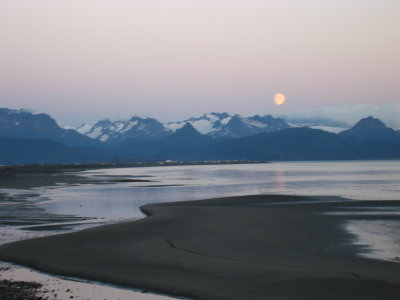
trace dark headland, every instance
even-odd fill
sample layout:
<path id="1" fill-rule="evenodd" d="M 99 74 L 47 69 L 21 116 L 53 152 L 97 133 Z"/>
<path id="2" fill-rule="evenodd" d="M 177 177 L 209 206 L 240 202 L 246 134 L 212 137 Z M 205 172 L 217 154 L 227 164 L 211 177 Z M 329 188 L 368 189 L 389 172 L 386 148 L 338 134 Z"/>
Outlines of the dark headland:
<path id="1" fill-rule="evenodd" d="M 303 300 L 355 300 L 400 299 L 400 264 L 394 261 L 384 261 L 364 258 L 356 254 L 366 250 L 350 243 L 353 237 L 342 228 L 343 222 L 357 216 L 329 215 L 324 214 L 349 207 L 400 206 L 400 201 L 330 201 L 318 202 L 316 198 L 271 195 L 267 196 L 247 196 L 198 201 L 147 205 L 142 208 L 149 217 L 135 221 L 103 226 L 72 233 L 11 243 L 0 247 L 0 258 L 33 267 L 48 272 L 96 280 L 123 286 L 144 288 L 149 290 L 198 299 L 209 299 L 222 300 L 226 299 Z"/>

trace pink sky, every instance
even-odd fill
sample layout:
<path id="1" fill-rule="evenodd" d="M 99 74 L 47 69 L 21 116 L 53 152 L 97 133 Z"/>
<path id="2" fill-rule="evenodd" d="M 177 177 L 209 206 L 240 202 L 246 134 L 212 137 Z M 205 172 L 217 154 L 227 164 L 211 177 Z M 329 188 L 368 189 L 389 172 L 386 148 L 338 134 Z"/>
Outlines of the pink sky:
<path id="1" fill-rule="evenodd" d="M 0 0 L 0 107 L 29 108 L 39 112 L 47 112 L 63 123 L 77 124 L 83 121 L 115 116 L 127 117 L 133 115 L 152 116 L 164 121 L 175 120 L 212 111 L 224 111 L 243 114 L 266 114 L 344 104 L 359 103 L 383 104 L 400 102 L 400 1 L 396 0 L 296 0 L 259 1 L 255 0 L 180 0 L 50 0 Z M 278 107 L 273 102 L 273 94 L 283 92 L 287 98 L 286 104 Z"/>

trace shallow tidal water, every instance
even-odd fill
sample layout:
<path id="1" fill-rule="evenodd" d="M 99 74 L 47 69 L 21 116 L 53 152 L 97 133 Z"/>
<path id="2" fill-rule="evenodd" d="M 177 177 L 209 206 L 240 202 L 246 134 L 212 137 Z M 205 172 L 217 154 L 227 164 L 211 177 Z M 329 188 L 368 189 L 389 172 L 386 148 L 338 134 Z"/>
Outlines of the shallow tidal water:
<path id="1" fill-rule="evenodd" d="M 258 164 L 228 165 L 179 166 L 111 169 L 79 172 L 83 176 L 101 177 L 116 176 L 149 180 L 151 182 L 120 183 L 109 185 L 93 185 L 69 186 L 46 190 L 41 193 L 43 197 L 49 199 L 41 204 L 46 210 L 56 213 L 70 214 L 87 217 L 119 219 L 143 217 L 138 207 L 149 203 L 194 200 L 228 196 L 263 194 L 309 195 L 318 196 L 338 196 L 351 199 L 370 200 L 400 200 L 400 161 L 382 161 L 358 162 L 293 162 Z"/>

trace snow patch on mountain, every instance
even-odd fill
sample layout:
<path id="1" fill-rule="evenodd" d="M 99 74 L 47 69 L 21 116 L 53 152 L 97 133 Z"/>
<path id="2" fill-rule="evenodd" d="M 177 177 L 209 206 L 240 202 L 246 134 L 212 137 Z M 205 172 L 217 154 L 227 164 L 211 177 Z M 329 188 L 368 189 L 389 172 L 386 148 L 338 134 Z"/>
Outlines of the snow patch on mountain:
<path id="1" fill-rule="evenodd" d="M 94 124 L 84 124 L 77 128 L 77 131 L 91 138 L 105 142 L 118 142 L 123 140 L 132 138 L 141 139 L 147 139 L 163 137 L 171 133 L 171 131 L 167 129 L 155 119 L 149 118 L 132 117 L 130 120 L 125 121 L 117 120 L 119 121 L 101 120 Z"/>
<path id="2" fill-rule="evenodd" d="M 124 128 L 123 124 L 121 124 L 122 128 L 120 128 L 118 132 L 123 133 L 130 130 L 131 129 L 138 124 L 138 121 L 130 121 Z"/>
<path id="3" fill-rule="evenodd" d="M 348 129 L 349 128 L 341 127 L 324 126 L 309 126 L 309 128 L 316 129 L 318 129 L 333 133 L 337 134 L 338 133 Z"/>
<path id="4" fill-rule="evenodd" d="M 260 122 L 256 121 L 246 118 L 245 118 L 242 120 L 246 125 L 260 128 L 266 127 L 264 126 L 266 125 Z"/>
<path id="5" fill-rule="evenodd" d="M 171 123 L 166 123 L 165 122 L 164 127 L 172 132 L 176 132 L 176 131 L 184 126 L 184 122 L 169 122 Z"/>
<path id="6" fill-rule="evenodd" d="M 100 139 L 101 141 L 103 133 L 103 128 L 99 127 L 95 128 L 93 129 L 95 130 L 93 130 L 86 135 L 94 139 Z"/>
<path id="7" fill-rule="evenodd" d="M 179 129 L 183 127 L 186 123 L 190 123 L 197 131 L 204 135 L 209 134 L 220 129 L 221 125 L 227 124 L 232 117 L 226 113 L 208 113 L 196 118 L 191 118 L 183 121 L 177 122 L 171 122 L 164 124 L 164 127 L 174 132 Z"/>
<path id="8" fill-rule="evenodd" d="M 86 135 L 89 134 L 92 130 L 93 129 L 93 125 L 91 124 L 85 123 L 83 124 L 79 127 L 75 129 L 77 131 L 82 134 Z"/>

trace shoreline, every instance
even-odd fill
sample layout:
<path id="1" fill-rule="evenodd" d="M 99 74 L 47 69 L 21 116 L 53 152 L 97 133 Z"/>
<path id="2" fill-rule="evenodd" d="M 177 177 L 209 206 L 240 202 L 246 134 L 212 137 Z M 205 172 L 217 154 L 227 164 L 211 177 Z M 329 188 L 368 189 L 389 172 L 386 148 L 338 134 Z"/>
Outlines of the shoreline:
<path id="1" fill-rule="evenodd" d="M 22 165 L 0 165 L 0 189 L 4 188 L 19 189 L 27 189 L 39 187 L 45 187 L 54 186 L 58 184 L 96 184 L 126 182 L 148 182 L 152 180 L 136 178 L 126 179 L 115 177 L 117 178 L 107 180 L 99 178 L 95 179 L 90 179 L 79 174 L 79 172 L 93 170 L 117 169 L 132 168 L 155 167 L 186 166 L 201 166 L 224 165 L 268 164 L 270 162 L 259 160 L 219 160 L 217 161 L 176 161 L 154 162 L 118 163 L 104 163 L 82 164 L 44 164 Z"/>
<path id="2" fill-rule="evenodd" d="M 174 161 L 170 160 L 164 161 L 134 162 L 121 163 L 115 162 L 93 163 L 60 164 L 33 164 L 11 165 L 0 165 L 0 174 L 22 173 L 26 172 L 45 173 L 61 173 L 65 172 L 103 169 L 122 168 L 135 168 L 159 166 L 185 166 L 208 165 L 253 164 L 261 164 L 270 163 L 269 161 L 261 160 L 253 160 L 241 159 L 233 160 L 226 159 L 228 160 L 215 160 L 193 161 Z"/>
<path id="3" fill-rule="evenodd" d="M 390 205 L 383 201 L 344 200 L 340 202 L 318 202 L 315 197 L 272 195 L 261 195 L 145 205 L 141 208 L 149 217 L 140 220 L 96 227 L 76 232 L 6 244 L 0 247 L 0 258 L 39 269 L 46 272 L 89 279 L 129 287 L 141 287 L 147 290 L 196 299 L 356 299 L 398 299 L 400 295 L 400 263 L 367 259 L 356 254 L 364 251 L 362 247 L 351 244 L 352 235 L 340 228 L 340 224 L 353 216 L 323 214 L 355 205 L 365 207 Z M 391 206 L 400 206 L 400 201 L 390 201 Z"/>

